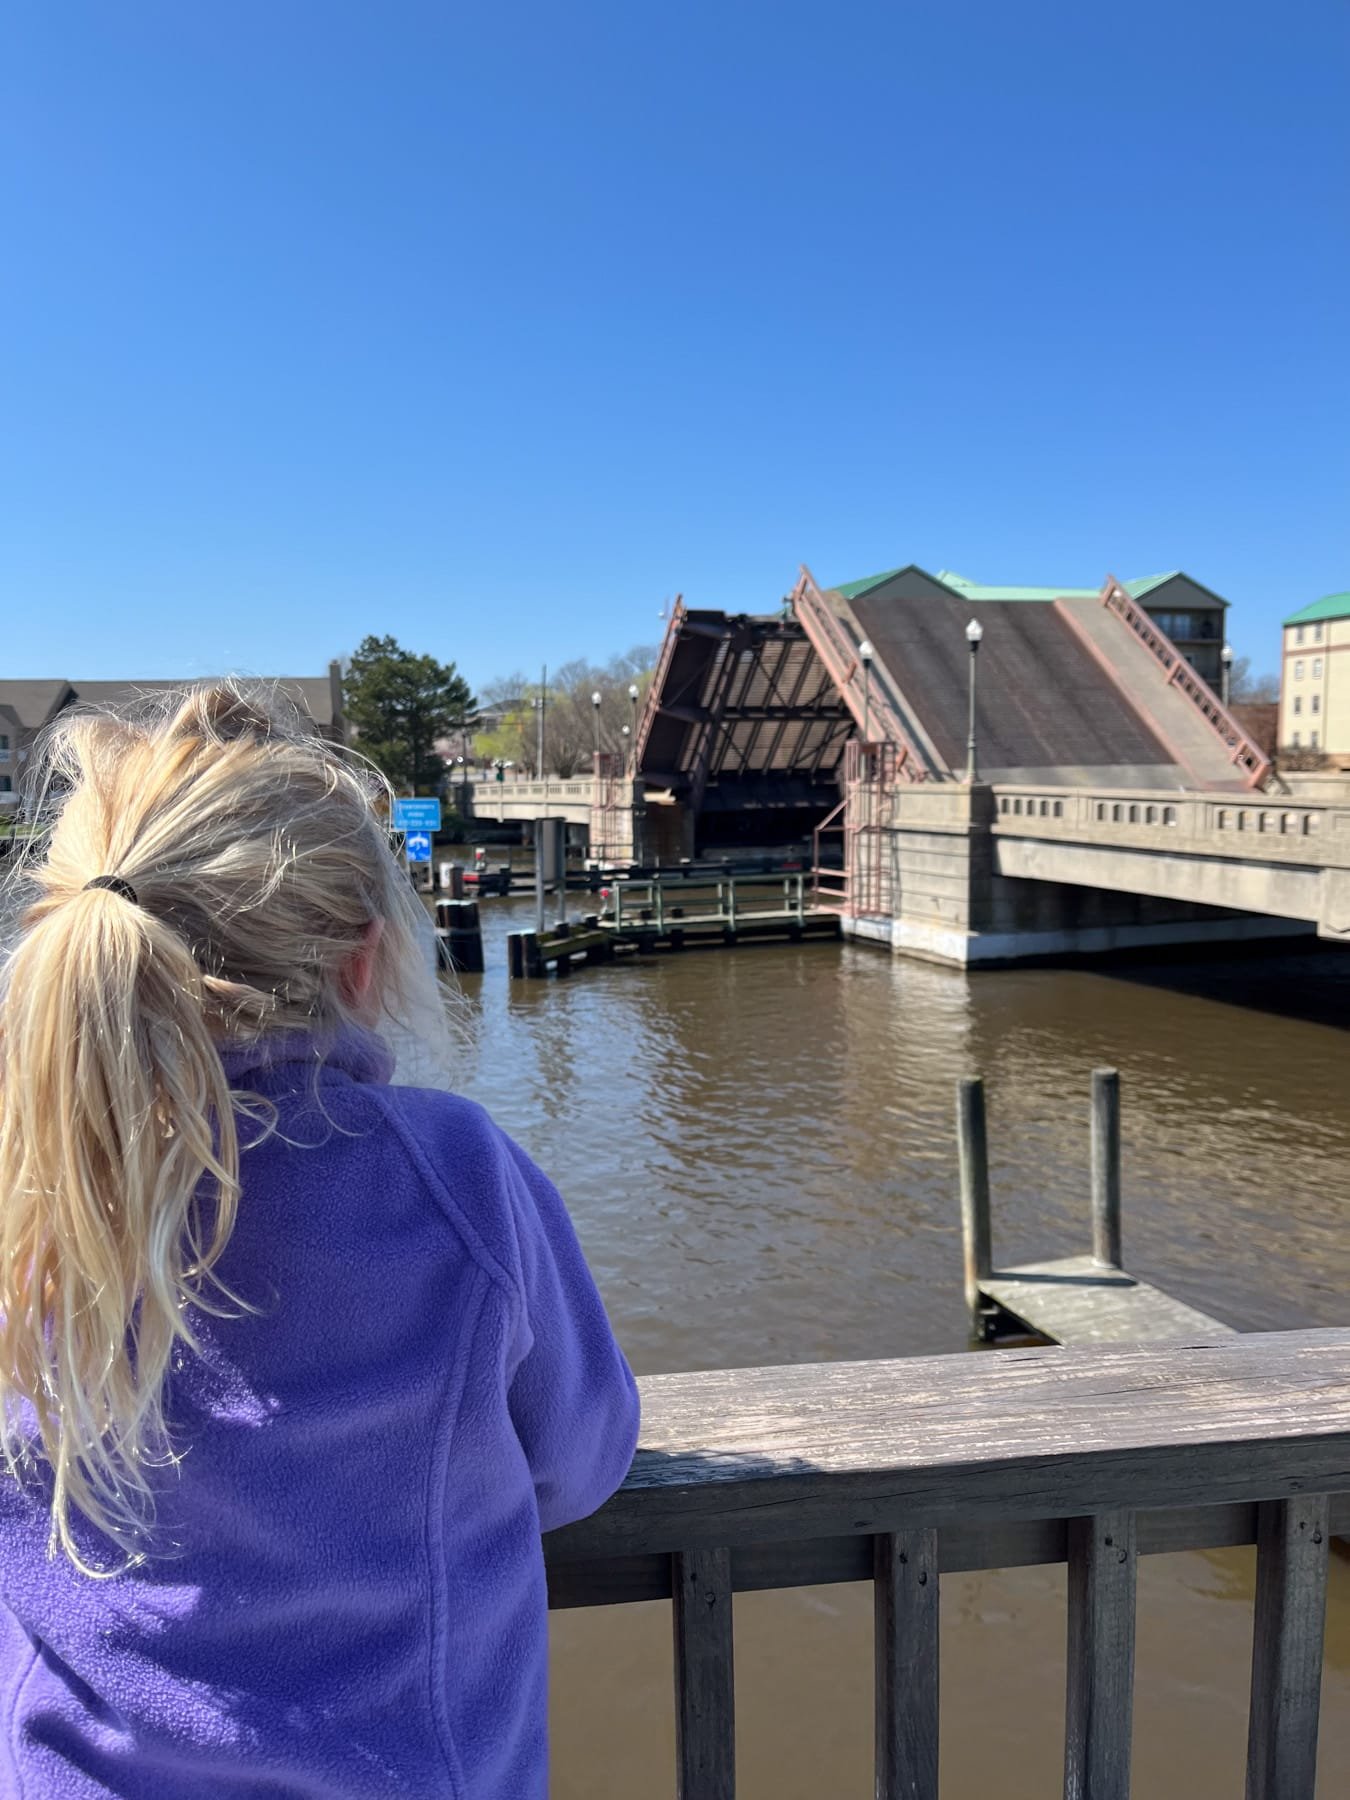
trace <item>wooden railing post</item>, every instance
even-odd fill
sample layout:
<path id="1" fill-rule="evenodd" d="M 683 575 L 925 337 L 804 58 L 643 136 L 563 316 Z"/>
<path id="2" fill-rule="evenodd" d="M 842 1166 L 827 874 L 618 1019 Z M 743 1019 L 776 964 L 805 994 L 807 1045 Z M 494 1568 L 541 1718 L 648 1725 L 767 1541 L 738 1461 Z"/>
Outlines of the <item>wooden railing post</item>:
<path id="1" fill-rule="evenodd" d="M 1121 1511 L 1070 1520 L 1068 1528 L 1068 1654 L 1064 1800 L 1129 1800 L 1137 1548 L 1134 1513 Z"/>
<path id="2" fill-rule="evenodd" d="M 938 1800 L 939 1643 L 939 1587 L 937 1533 L 931 1529 L 878 1535 L 875 1540 L 874 1563 L 875 1691 L 875 1800 Z"/>
<path id="3" fill-rule="evenodd" d="M 992 1272 L 990 1205 L 984 1087 L 981 1077 L 970 1077 L 958 1081 L 957 1099 L 958 1133 L 965 1295 L 973 1330 L 979 1327 L 981 1280 Z"/>
<path id="4" fill-rule="evenodd" d="M 1091 1180 L 1092 1250 L 1094 1262 L 1116 1270 L 1122 1267 L 1121 1206 L 1120 1088 L 1118 1071 L 1098 1068 L 1092 1076 Z"/>
<path id="5" fill-rule="evenodd" d="M 1328 1497 L 1322 1495 L 1263 1503 L 1258 1512 L 1258 1555 L 1246 1800 L 1314 1800 L 1330 1529 Z"/>
<path id="6" fill-rule="evenodd" d="M 676 1724 L 677 1800 L 735 1800 L 735 1746 L 732 1590 L 728 1549 L 676 1552 L 672 1558 Z"/>

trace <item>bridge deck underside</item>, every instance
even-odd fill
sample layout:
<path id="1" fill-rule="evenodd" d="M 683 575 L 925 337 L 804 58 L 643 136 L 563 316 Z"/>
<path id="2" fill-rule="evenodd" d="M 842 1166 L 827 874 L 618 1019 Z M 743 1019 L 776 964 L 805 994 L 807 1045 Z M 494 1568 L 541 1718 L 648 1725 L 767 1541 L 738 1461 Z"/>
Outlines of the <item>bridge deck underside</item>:
<path id="1" fill-rule="evenodd" d="M 649 787 L 665 787 L 698 808 L 831 805 L 837 796 L 838 766 L 853 726 L 850 715 L 801 628 L 791 621 L 692 611 L 685 614 L 655 706 L 639 772 Z"/>
<path id="2" fill-rule="evenodd" d="M 985 628 L 977 659 L 976 732 L 980 769 L 987 778 L 1011 779 L 1019 770 L 1128 767 L 1141 781 L 1152 768 L 1161 776 L 1176 768 L 1171 755 L 1049 602 L 970 602 L 952 597 L 899 598 L 882 594 L 853 601 L 853 612 L 875 648 L 878 662 L 916 710 L 942 759 L 952 770 L 964 767 L 968 714 L 969 655 L 964 630 L 972 616 Z"/>

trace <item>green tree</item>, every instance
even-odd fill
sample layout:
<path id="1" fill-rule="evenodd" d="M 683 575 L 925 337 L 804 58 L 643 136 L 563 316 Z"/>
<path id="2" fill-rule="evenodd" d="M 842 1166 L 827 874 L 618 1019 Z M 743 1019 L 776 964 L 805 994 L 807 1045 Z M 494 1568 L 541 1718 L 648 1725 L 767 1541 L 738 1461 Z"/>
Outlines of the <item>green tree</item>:
<path id="1" fill-rule="evenodd" d="M 352 655 L 344 679 L 344 705 L 362 751 L 382 769 L 396 787 L 429 793 L 439 793 L 444 770 L 434 747 L 435 740 L 453 732 L 472 731 L 479 704 L 455 666 L 404 650 L 392 636 L 367 636 Z"/>

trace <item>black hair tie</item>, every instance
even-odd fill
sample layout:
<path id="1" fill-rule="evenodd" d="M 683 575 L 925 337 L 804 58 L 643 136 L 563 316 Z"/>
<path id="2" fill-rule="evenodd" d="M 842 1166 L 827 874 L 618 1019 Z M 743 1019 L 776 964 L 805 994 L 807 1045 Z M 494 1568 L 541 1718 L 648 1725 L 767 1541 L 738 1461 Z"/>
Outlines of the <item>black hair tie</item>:
<path id="1" fill-rule="evenodd" d="M 133 905 L 139 905 L 138 897 L 133 887 L 123 878 L 113 875 L 98 875 L 85 884 L 86 889 L 105 889 L 118 895 Z"/>

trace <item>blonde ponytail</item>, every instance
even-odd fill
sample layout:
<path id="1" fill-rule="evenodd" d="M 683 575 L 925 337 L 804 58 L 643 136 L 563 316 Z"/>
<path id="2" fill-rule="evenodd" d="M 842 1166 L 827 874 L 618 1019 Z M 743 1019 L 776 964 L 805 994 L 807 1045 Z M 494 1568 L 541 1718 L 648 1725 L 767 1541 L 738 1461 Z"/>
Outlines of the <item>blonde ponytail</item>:
<path id="1" fill-rule="evenodd" d="M 52 826 L 16 878 L 30 893 L 0 977 L 0 1445 L 12 1476 L 27 1480 L 40 1460 L 50 1467 L 52 1543 L 86 1573 L 101 1572 L 77 1545 L 77 1512 L 134 1559 L 148 1549 L 154 1512 L 151 1472 L 175 1457 L 162 1399 L 175 1346 L 195 1349 L 189 1311 L 241 1305 L 213 1273 L 233 1229 L 240 1193 L 236 1111 L 220 1056 L 221 1044 L 297 1027 L 324 1037 L 348 1018 L 341 968 L 380 920 L 378 988 L 392 1009 L 415 962 L 413 899 L 377 815 L 379 785 L 271 697 L 223 683 L 177 696 L 174 708 L 142 722 L 89 717 L 63 721 L 45 748 Z"/>
<path id="2" fill-rule="evenodd" d="M 238 1191 L 238 1137 L 221 1058 L 206 1028 L 200 974 L 182 941 L 114 891 L 93 888 L 64 903 L 45 902 L 7 968 L 3 1018 L 4 1105 L 0 1112 L 0 1162 L 7 1200 L 0 1214 L 0 1259 L 4 1272 L 0 1364 L 32 1406 L 53 1485 L 53 1541 L 84 1568 L 70 1531 L 72 1505 L 133 1554 L 153 1512 L 146 1470 L 170 1456 L 160 1397 L 176 1339 L 192 1345 L 184 1306 L 204 1300 L 203 1286 L 233 1227 Z"/>

